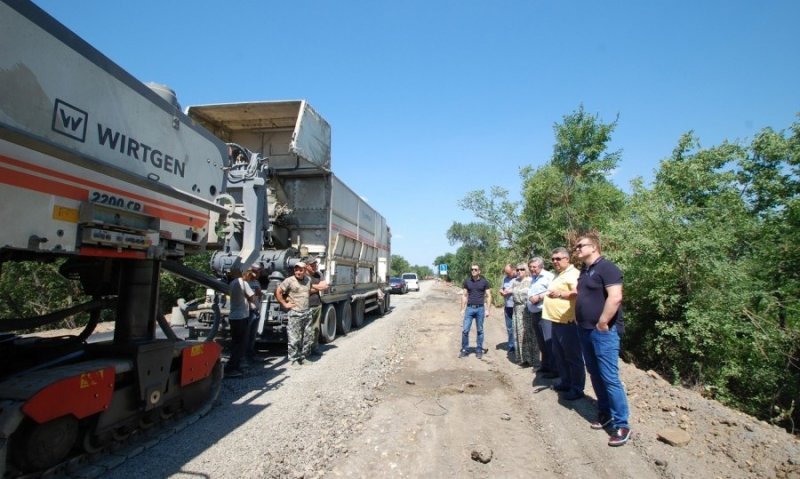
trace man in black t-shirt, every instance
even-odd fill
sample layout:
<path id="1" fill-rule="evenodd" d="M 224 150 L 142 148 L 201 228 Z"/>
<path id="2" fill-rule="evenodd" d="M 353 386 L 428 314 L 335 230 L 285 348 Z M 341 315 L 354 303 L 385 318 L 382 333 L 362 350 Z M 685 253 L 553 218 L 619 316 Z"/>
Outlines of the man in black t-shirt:
<path id="1" fill-rule="evenodd" d="M 616 265 L 602 257 L 598 236 L 589 234 L 580 238 L 575 247 L 576 255 L 582 260 L 584 265 L 578 280 L 576 306 L 576 317 L 581 345 L 585 362 L 597 399 L 598 419 L 591 424 L 592 429 L 602 429 L 606 428 L 610 431 L 609 446 L 622 446 L 630 439 L 629 408 L 625 390 L 619 376 L 618 362 L 619 358 L 622 309 L 622 295 L 623 275 Z"/>
<path id="2" fill-rule="evenodd" d="M 492 300 L 490 286 L 487 280 L 480 275 L 480 268 L 477 264 L 473 264 L 470 269 L 472 275 L 462 283 L 463 291 L 461 306 L 463 317 L 463 325 L 461 351 L 459 357 L 462 358 L 468 355 L 469 334 L 471 329 L 473 320 L 476 322 L 477 335 L 476 358 L 481 359 L 483 354 L 484 330 L 484 318 L 489 316 Z"/>

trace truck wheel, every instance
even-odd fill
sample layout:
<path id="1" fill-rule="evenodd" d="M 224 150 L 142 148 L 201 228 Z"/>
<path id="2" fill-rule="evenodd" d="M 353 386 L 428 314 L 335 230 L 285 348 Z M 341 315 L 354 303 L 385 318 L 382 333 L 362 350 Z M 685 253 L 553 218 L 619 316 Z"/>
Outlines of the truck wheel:
<path id="1" fill-rule="evenodd" d="M 365 299 L 359 299 L 353 305 L 353 326 L 356 328 L 360 328 L 363 326 L 365 318 Z"/>
<path id="2" fill-rule="evenodd" d="M 350 331 L 352 327 L 352 310 L 349 299 L 338 303 L 336 309 L 337 316 L 338 332 L 343 335 L 347 335 Z"/>
<path id="3" fill-rule="evenodd" d="M 331 342 L 336 338 L 337 322 L 337 315 L 335 306 L 332 304 L 328 304 L 323 307 L 320 328 L 320 343 L 326 344 Z"/>
<path id="4" fill-rule="evenodd" d="M 391 295 L 387 293 L 384 298 L 384 313 L 388 313 L 390 310 L 391 298 L 390 300 Z"/>

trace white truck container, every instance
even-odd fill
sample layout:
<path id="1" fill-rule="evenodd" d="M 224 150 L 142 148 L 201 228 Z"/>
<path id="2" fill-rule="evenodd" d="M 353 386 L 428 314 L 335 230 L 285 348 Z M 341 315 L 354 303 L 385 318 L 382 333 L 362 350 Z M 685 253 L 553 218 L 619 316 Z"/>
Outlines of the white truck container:
<path id="1" fill-rule="evenodd" d="M 332 287 L 321 295 L 323 305 L 320 338 L 323 342 L 332 341 L 338 332 L 346 335 L 352 327 L 361 327 L 366 312 L 375 311 L 382 315 L 389 307 L 388 279 L 391 243 L 391 234 L 385 218 L 333 174 L 331 166 L 330 126 L 306 101 L 299 100 L 194 106 L 187 108 L 187 115 L 225 142 L 239 145 L 266 158 L 266 185 L 245 186 L 237 193 L 234 180 L 227 183 L 238 212 L 249 220 L 242 225 L 242 238 L 258 238 L 255 245 L 246 239 L 216 255 L 212 263 L 216 271 L 225 271 L 226 255 L 241 256 L 246 264 L 260 263 L 264 267 L 260 280 L 267 294 L 262 303 L 258 339 L 263 342 L 284 340 L 287 320 L 272 294 L 280 279 L 291 273 L 292 265 L 309 255 L 317 256 L 320 261 L 320 271 Z M 257 201 L 266 201 L 266 207 L 249 208 L 246 199 L 255 194 Z M 259 234 L 246 234 L 249 228 L 260 228 Z M 257 211 L 265 211 L 265 217 L 253 218 Z"/>

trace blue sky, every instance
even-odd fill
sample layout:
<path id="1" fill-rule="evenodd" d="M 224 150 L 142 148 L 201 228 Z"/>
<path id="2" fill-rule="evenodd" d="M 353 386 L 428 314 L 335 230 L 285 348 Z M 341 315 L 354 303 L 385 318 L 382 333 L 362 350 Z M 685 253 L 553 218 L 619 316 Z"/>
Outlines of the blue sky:
<path id="1" fill-rule="evenodd" d="M 681 134 L 693 129 L 705 147 L 727 140 L 748 140 L 763 127 L 787 128 L 800 110 L 800 4 L 797 0 L 761 1 L 567 1 L 511 0 L 309 1 L 141 1 L 132 2 L 35 0 L 38 5 L 142 81 L 165 83 L 175 90 L 182 105 L 268 100 L 307 99 L 332 126 L 332 162 L 334 172 L 387 218 L 393 232 L 393 251 L 413 264 L 431 265 L 436 256 L 458 248 L 448 243 L 445 233 L 454 221 L 467 222 L 475 219 L 456 205 L 469 191 L 503 185 L 519 200 L 519 167 L 544 165 L 552 155 L 553 125 L 580 106 L 606 123 L 620 116 L 610 149 L 624 151 L 613 181 L 624 190 L 637 175 L 650 180 L 660 160 L 669 156 Z"/>

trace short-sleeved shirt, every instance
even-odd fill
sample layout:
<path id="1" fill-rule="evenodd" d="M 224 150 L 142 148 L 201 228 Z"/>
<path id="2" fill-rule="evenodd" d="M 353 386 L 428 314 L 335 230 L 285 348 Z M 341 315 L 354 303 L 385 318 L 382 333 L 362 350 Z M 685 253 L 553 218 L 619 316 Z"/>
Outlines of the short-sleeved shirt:
<path id="1" fill-rule="evenodd" d="M 321 298 L 319 292 L 313 292 L 315 293 L 310 293 L 309 298 L 309 307 L 321 306 Z M 306 276 L 311 279 L 311 285 L 318 284 L 322 278 L 320 272 L 316 272 L 312 274 L 307 273 Z"/>
<path id="2" fill-rule="evenodd" d="M 486 300 L 485 295 L 486 291 L 491 288 L 488 282 L 484 277 L 481 276 L 476 280 L 471 276 L 463 282 L 462 287 L 467 290 L 468 294 L 467 299 L 467 304 L 476 305 L 484 305 Z"/>
<path id="3" fill-rule="evenodd" d="M 576 305 L 576 313 L 578 325 L 585 329 L 594 329 L 603 311 L 607 294 L 606 287 L 623 284 L 623 275 L 619 268 L 612 262 L 600 256 L 592 265 L 583 267 L 580 274 L 578 284 L 578 295 Z M 622 308 L 620 307 L 615 316 L 609 323 L 609 327 L 615 324 L 621 329 Z"/>
<path id="4" fill-rule="evenodd" d="M 528 308 L 530 312 L 537 313 L 541 312 L 543 307 L 543 298 L 537 303 L 530 303 L 530 297 L 543 295 L 547 290 L 554 276 L 551 272 L 543 269 L 540 274 L 532 278 L 532 282 L 528 291 L 528 297 L 529 299 Z"/>
<path id="5" fill-rule="evenodd" d="M 254 301 L 249 302 L 250 309 L 257 312 L 260 306 L 259 301 L 261 297 L 262 292 L 260 284 L 257 280 L 253 280 L 247 282 L 253 292 L 255 296 Z"/>
<path id="6" fill-rule="evenodd" d="M 506 275 L 503 279 L 502 289 L 512 289 L 512 284 L 516 278 L 515 276 L 510 277 Z M 504 298 L 505 303 L 505 307 L 514 307 L 514 302 L 513 295 L 510 294 Z"/>
<path id="7" fill-rule="evenodd" d="M 570 299 L 552 298 L 545 296 L 543 304 L 542 318 L 558 323 L 570 323 L 575 321 L 575 298 Z M 554 277 L 548 289 L 551 291 L 562 291 L 567 292 L 576 290 L 578 279 L 580 272 L 573 265 L 569 265 L 566 269 Z"/>
<path id="8" fill-rule="evenodd" d="M 250 286 L 241 278 L 237 278 L 230 282 L 230 290 L 229 294 L 230 298 L 230 303 L 229 320 L 235 320 L 248 319 L 250 316 L 250 309 L 248 297 L 255 295 Z"/>
<path id="9" fill-rule="evenodd" d="M 311 283 L 311 279 L 306 275 L 301 282 L 293 275 L 283 280 L 279 286 L 282 289 L 284 298 L 287 302 L 292 302 L 295 304 L 294 311 L 304 311 L 309 309 L 309 294 Z"/>

